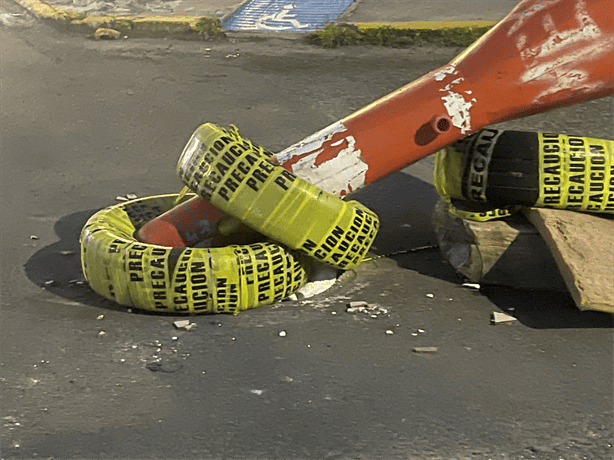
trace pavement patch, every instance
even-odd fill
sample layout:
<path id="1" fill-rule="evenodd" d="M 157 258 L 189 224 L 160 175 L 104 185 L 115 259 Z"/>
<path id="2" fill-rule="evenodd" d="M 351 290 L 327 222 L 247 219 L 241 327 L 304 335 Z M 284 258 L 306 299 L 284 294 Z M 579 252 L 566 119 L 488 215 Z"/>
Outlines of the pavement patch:
<path id="1" fill-rule="evenodd" d="M 304 0 L 299 3 L 291 3 L 287 0 L 251 0 L 236 11 L 223 25 L 226 29 L 233 30 L 253 31 L 257 30 L 273 32 L 311 32 L 322 28 L 327 23 L 331 23 L 352 4 L 354 0 Z"/>

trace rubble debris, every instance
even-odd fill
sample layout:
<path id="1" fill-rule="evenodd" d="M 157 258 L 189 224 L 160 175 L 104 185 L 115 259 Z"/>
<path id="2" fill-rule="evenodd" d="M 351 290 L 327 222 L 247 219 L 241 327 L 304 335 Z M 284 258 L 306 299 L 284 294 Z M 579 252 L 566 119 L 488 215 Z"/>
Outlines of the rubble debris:
<path id="1" fill-rule="evenodd" d="M 95 319 L 100 320 L 104 319 L 104 315 L 100 315 Z"/>
<path id="2" fill-rule="evenodd" d="M 512 316 L 505 313 L 499 312 L 492 312 L 491 315 L 491 324 L 497 324 L 516 321 L 516 318 Z"/>
<path id="3" fill-rule="evenodd" d="M 283 330 L 281 331 L 277 334 L 281 337 L 286 337 L 287 334 L 285 330 L 284 332 Z"/>
<path id="4" fill-rule="evenodd" d="M 389 310 L 385 308 L 373 304 L 369 304 L 363 301 L 354 301 L 349 303 L 346 308 L 346 312 L 351 314 L 358 313 L 363 313 L 374 319 L 383 314 L 387 314 Z"/>
<path id="5" fill-rule="evenodd" d="M 479 283 L 473 283 L 467 282 L 460 285 L 463 287 L 472 290 L 479 291 L 481 287 Z"/>
<path id="6" fill-rule="evenodd" d="M 126 197 L 119 195 L 114 198 L 118 201 L 123 201 L 121 202 L 128 201 L 128 199 Z"/>
<path id="7" fill-rule="evenodd" d="M 363 301 L 351 301 L 353 302 L 349 302 L 348 307 L 352 309 L 356 309 L 362 306 L 366 307 L 368 305 L 367 302 Z"/>
<path id="8" fill-rule="evenodd" d="M 113 40 L 121 38 L 121 33 L 118 31 L 113 29 L 105 28 L 98 28 L 95 32 L 95 37 L 97 40 L 104 39 L 109 40 Z"/>
<path id="9" fill-rule="evenodd" d="M 430 298 L 434 298 L 434 294 L 430 293 L 429 293 L 425 295 L 427 296 L 426 297 Z"/>
<path id="10" fill-rule="evenodd" d="M 99 330 L 98 336 L 100 337 L 104 337 L 106 334 L 106 332 L 101 330 L 100 332 Z"/>
<path id="11" fill-rule="evenodd" d="M 417 353 L 437 353 L 438 349 L 437 347 L 431 346 L 427 346 L 425 347 L 414 347 L 412 350 L 412 352 Z"/>
<path id="12" fill-rule="evenodd" d="M 386 335 L 392 335 L 395 333 L 391 330 L 387 330 L 385 331 Z"/>
<path id="13" fill-rule="evenodd" d="M 173 323 L 176 328 L 181 330 L 190 331 L 191 329 L 196 327 L 196 323 L 193 323 L 189 320 L 178 320 L 180 321 L 176 321 Z"/>
<path id="14" fill-rule="evenodd" d="M 128 200 L 133 200 L 139 197 L 135 194 L 133 193 L 129 193 L 125 195 Z"/>
<path id="15" fill-rule="evenodd" d="M 39 238 L 39 237 L 35 235 L 32 235 L 31 234 L 30 239 L 34 240 L 38 240 Z"/>
<path id="16" fill-rule="evenodd" d="M 300 300 L 312 297 L 325 291 L 332 287 L 337 282 L 337 269 L 322 263 L 314 263 L 311 274 L 307 283 L 293 295 L 295 298 L 290 300 Z"/>

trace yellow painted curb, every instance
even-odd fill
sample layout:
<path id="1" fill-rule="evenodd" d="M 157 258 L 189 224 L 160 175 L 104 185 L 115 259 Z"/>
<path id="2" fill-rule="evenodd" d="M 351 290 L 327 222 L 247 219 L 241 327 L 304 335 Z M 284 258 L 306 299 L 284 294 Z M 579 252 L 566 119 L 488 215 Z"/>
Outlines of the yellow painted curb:
<path id="1" fill-rule="evenodd" d="M 124 22 L 131 25 L 141 25 L 148 24 L 164 26 L 178 26 L 193 27 L 203 16 L 148 16 L 144 17 L 140 16 L 120 16 L 110 15 L 106 16 L 100 15 L 90 15 L 82 19 L 73 20 L 73 23 L 95 26 L 99 24 L 120 23 Z"/>
<path id="2" fill-rule="evenodd" d="M 361 31 L 365 31 L 383 28 L 391 28 L 397 30 L 434 30 L 454 28 L 465 28 L 469 29 L 494 26 L 498 21 L 485 21 L 479 20 L 477 21 L 422 21 L 400 22 L 364 22 L 352 23 Z"/>

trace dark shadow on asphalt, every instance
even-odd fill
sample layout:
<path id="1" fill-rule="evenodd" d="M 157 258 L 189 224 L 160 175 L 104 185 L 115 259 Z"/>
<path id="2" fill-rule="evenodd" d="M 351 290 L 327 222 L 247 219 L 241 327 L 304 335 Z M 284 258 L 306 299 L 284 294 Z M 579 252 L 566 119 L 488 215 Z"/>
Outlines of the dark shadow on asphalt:
<path id="1" fill-rule="evenodd" d="M 378 255 L 391 257 L 399 267 L 452 283 L 461 284 L 464 280 L 443 258 L 436 246 L 437 242 L 431 223 L 431 215 L 438 198 L 433 186 L 417 178 L 401 173 L 397 173 L 353 195 L 352 198 L 364 203 L 380 216 L 381 228 L 374 244 L 372 252 Z M 36 285 L 67 299 L 89 305 L 116 311 L 127 311 L 128 307 L 119 305 L 95 293 L 83 279 L 80 262 L 79 234 L 86 222 L 97 210 L 87 210 L 64 216 L 53 227 L 60 240 L 37 251 L 25 264 L 26 275 Z M 614 317 L 609 314 L 594 312 L 581 312 L 576 308 L 570 295 L 566 292 L 518 289 L 496 286 L 487 286 L 480 291 L 496 306 L 505 312 L 511 313 L 524 325 L 535 328 L 614 328 Z M 149 315 L 174 315 L 133 309 L 133 313 Z"/>
<path id="2" fill-rule="evenodd" d="M 54 230 L 60 240 L 37 251 L 25 264 L 25 274 L 35 284 L 52 293 L 73 301 L 110 310 L 121 311 L 127 311 L 127 307 L 119 305 L 95 293 L 84 280 L 80 262 L 80 251 L 79 238 L 81 230 L 87 221 L 98 209 L 77 212 L 63 217 L 55 223 Z"/>
<path id="3" fill-rule="evenodd" d="M 487 298 L 503 311 L 515 317 L 525 326 L 538 329 L 567 328 L 614 328 L 614 315 L 593 311 L 581 311 L 576 307 L 570 293 L 559 291 L 516 289 L 511 287 L 493 286 L 485 286 L 481 291 Z"/>

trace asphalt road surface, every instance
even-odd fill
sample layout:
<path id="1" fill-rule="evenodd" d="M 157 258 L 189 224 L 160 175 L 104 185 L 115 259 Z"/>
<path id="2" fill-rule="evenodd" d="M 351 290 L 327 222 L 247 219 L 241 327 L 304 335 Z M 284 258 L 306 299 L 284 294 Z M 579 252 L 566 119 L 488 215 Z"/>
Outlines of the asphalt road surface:
<path id="1" fill-rule="evenodd" d="M 462 282 L 434 248 L 368 262 L 329 291 L 307 301 L 286 302 L 232 316 L 192 317 L 198 326 L 189 332 L 176 331 L 171 324 L 178 317 L 143 314 L 113 304 L 71 280 L 79 279 L 78 235 L 88 216 L 129 192 L 142 196 L 179 191 L 181 184 L 175 174 L 176 159 L 194 129 L 203 121 L 236 125 L 246 137 L 278 151 L 455 57 L 460 49 L 427 47 L 399 49 L 373 47 L 324 50 L 289 40 L 270 39 L 242 42 L 191 42 L 156 39 L 97 41 L 60 32 L 23 14 L 3 0 L 0 48 L 2 93 L 1 146 L 1 293 L 2 458 L 153 458 L 508 459 L 604 459 L 612 456 L 612 316 L 577 312 L 568 293 L 490 286 L 477 293 L 460 287 Z M 373 251 L 381 255 L 436 243 L 429 217 L 437 199 L 430 177 L 431 157 L 360 192 L 356 197 L 380 214 L 383 226 Z M 608 98 L 511 122 L 506 127 L 612 138 L 612 98 Z M 376 318 L 344 312 L 350 300 L 364 300 L 389 310 Z M 490 312 L 512 309 L 518 322 L 491 327 Z M 436 354 L 411 353 L 418 346 L 437 346 Z"/>

